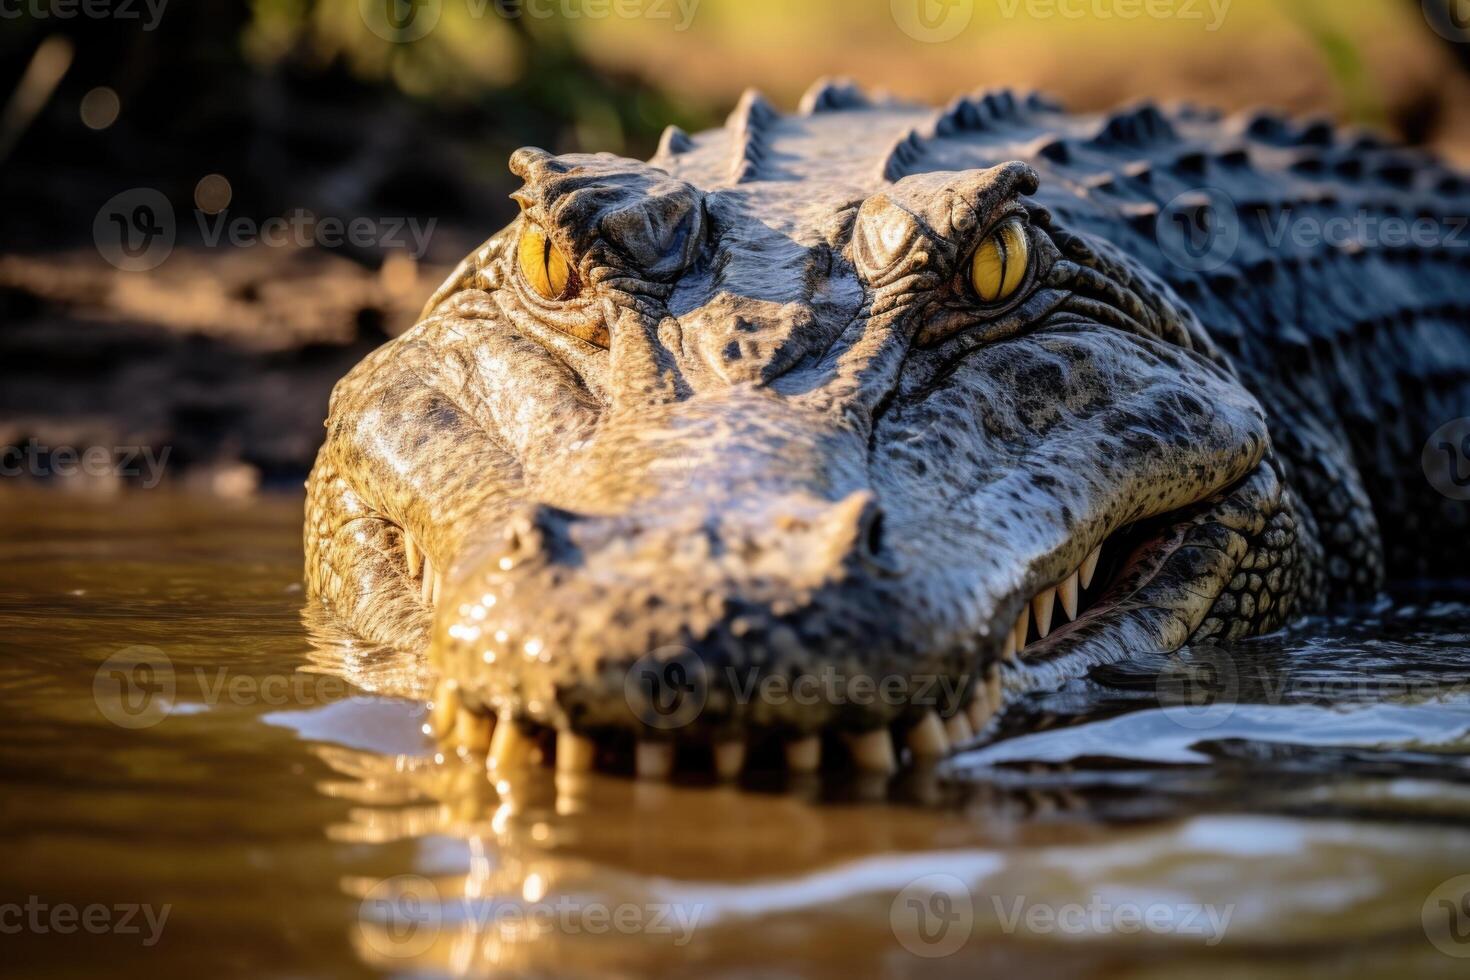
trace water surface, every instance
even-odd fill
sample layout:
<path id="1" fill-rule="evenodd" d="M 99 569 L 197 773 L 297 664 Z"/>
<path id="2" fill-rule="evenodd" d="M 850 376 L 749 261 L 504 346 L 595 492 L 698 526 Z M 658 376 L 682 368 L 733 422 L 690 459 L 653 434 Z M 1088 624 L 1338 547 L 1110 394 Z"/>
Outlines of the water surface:
<path id="1" fill-rule="evenodd" d="M 0 693 L 0 836 L 8 845 L 0 876 L 0 945 L 7 974 L 703 976 L 794 975 L 1296 976 L 1327 968 L 1342 976 L 1465 976 L 1470 961 L 1470 862 L 1470 608 L 1435 597 L 1411 597 L 1346 619 L 1313 621 L 1266 641 L 1119 666 L 1017 705 L 1003 722 L 1010 738 L 964 753 L 943 769 L 879 781 L 840 778 L 740 788 L 641 785 L 622 778 L 535 773 L 493 786 L 479 760 L 440 756 L 423 734 L 422 677 L 411 660 L 335 637 L 302 606 L 299 499 L 275 497 L 240 505 L 153 492 L 102 500 L 13 493 L 0 497 Z"/>

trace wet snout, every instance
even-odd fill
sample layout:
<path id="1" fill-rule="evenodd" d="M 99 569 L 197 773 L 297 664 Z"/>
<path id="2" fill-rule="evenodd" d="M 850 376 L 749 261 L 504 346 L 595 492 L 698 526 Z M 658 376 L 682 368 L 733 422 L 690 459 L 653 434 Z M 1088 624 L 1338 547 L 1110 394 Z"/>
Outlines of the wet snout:
<path id="1" fill-rule="evenodd" d="M 890 544 L 882 505 L 865 481 L 863 435 L 765 394 L 746 393 L 717 403 L 697 400 L 664 410 L 655 427 L 645 415 L 633 439 L 611 428 L 556 480 L 554 501 L 531 503 L 460 556 L 439 609 L 434 651 L 442 670 L 459 680 L 464 697 L 499 715 L 575 731 L 624 730 L 671 737 L 630 695 L 630 678 L 675 662 L 701 685 L 699 710 L 680 723 L 680 737 L 713 737 L 733 731 L 770 730 L 797 736 L 834 727 L 869 731 L 911 711 L 911 699 L 900 691 L 887 698 L 850 699 L 842 694 L 856 680 L 960 672 L 959 662 L 928 663 L 946 644 L 927 644 L 922 601 L 909 594 L 909 575 Z M 820 677 L 811 697 L 767 697 L 769 678 Z M 617 492 L 596 495 L 601 507 L 581 506 L 573 484 L 590 479 Z"/>

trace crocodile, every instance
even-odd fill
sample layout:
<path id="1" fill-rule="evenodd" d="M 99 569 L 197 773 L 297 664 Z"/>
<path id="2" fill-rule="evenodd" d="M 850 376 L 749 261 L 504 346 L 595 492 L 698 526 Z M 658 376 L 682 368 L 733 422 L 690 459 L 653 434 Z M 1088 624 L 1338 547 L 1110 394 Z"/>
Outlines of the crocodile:
<path id="1" fill-rule="evenodd" d="M 822 80 L 788 113 L 750 90 L 721 128 L 693 135 L 670 126 L 650 161 L 523 148 L 510 157 L 520 215 L 466 258 L 428 303 L 419 323 L 369 356 L 334 388 L 324 444 L 308 482 L 305 546 L 309 593 L 363 639 L 417 652 L 436 685 L 428 723 L 446 745 L 486 754 L 492 768 L 550 761 L 565 771 L 611 768 L 654 780 L 690 770 L 727 779 L 763 766 L 805 773 L 829 765 L 878 772 L 939 759 L 987 735 L 1010 700 L 1128 657 L 1241 640 L 1379 596 L 1389 582 L 1463 574 L 1466 506 L 1426 480 L 1422 456 L 1430 432 L 1470 412 L 1470 249 L 1459 248 L 1470 182 L 1434 156 L 1328 121 L 1146 102 L 1099 114 L 1072 114 L 1040 94 L 987 90 L 936 108 L 873 95 L 844 80 Z"/>

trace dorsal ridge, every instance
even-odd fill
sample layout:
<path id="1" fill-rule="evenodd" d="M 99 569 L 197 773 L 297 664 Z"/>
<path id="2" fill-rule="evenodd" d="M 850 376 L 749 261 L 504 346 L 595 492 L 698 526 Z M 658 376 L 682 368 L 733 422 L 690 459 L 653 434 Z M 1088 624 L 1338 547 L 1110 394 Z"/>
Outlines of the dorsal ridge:
<path id="1" fill-rule="evenodd" d="M 870 108 L 873 104 L 860 87 L 849 77 L 823 77 L 813 84 L 802 97 L 799 106 L 801 115 L 810 116 L 822 113 Z"/>
<path id="2" fill-rule="evenodd" d="M 882 162 L 882 174 L 886 180 L 896 181 L 914 172 L 929 145 L 935 142 L 977 133 L 1002 133 L 1020 128 L 1041 113 L 1060 112 L 1060 107 L 1037 93 L 1018 95 L 1010 89 L 999 89 L 956 98 L 935 116 L 924 130 L 909 130 L 889 151 Z"/>
<path id="3" fill-rule="evenodd" d="M 732 142 L 732 157 L 730 167 L 730 180 L 735 183 L 747 182 L 758 178 L 767 155 L 767 139 L 770 128 L 780 119 L 781 113 L 757 90 L 752 88 L 745 91 L 726 123 Z"/>

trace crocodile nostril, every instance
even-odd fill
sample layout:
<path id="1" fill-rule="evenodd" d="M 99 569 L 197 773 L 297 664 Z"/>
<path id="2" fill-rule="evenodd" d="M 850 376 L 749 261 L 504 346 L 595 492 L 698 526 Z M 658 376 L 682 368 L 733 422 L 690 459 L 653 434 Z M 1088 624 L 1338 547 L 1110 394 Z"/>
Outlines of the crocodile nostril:
<path id="1" fill-rule="evenodd" d="M 868 556 L 877 557 L 883 553 L 885 540 L 885 514 L 874 506 L 870 511 L 867 517 L 864 542 Z"/>
<path id="2" fill-rule="evenodd" d="M 528 557 L 534 554 L 557 550 L 558 546 L 567 541 L 571 527 L 578 519 L 578 514 L 545 504 L 534 504 L 513 517 L 507 524 L 505 534 L 508 548 L 512 554 Z"/>

